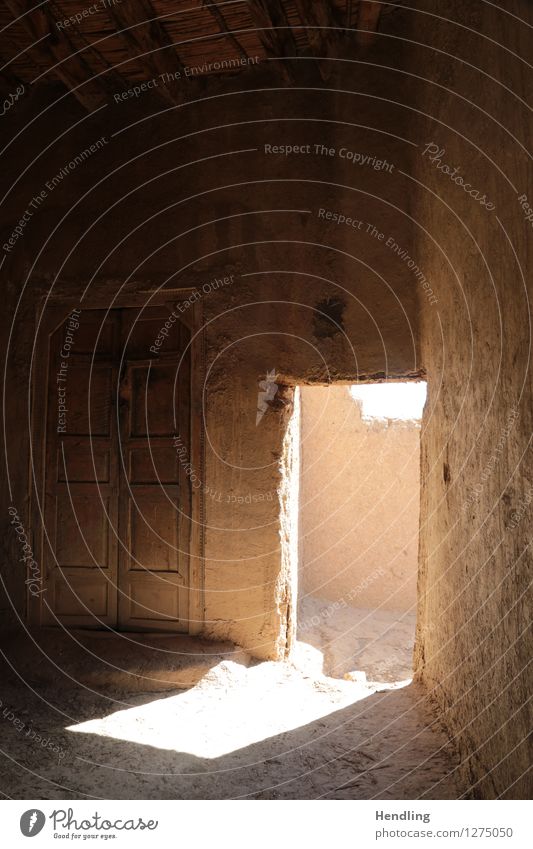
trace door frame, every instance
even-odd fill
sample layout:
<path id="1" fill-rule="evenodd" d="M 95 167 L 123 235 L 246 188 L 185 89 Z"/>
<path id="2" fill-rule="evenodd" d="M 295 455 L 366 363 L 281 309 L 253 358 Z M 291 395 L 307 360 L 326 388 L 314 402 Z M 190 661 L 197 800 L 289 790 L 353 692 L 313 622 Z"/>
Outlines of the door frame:
<path id="1" fill-rule="evenodd" d="M 146 308 L 183 303 L 198 289 L 194 286 L 170 288 L 125 290 L 110 302 L 109 289 L 103 286 L 84 297 L 82 301 L 68 292 L 44 297 L 38 302 L 35 317 L 35 331 L 38 336 L 35 351 L 31 385 L 31 432 L 28 473 L 29 510 L 30 523 L 29 532 L 37 562 L 42 571 L 45 540 L 44 523 L 46 448 L 49 390 L 48 386 L 50 341 L 53 332 L 75 308 L 83 310 L 104 309 Z M 205 457 L 203 432 L 202 389 L 205 376 L 205 361 L 202 298 L 189 300 L 187 308 L 181 314 L 180 319 L 191 330 L 190 431 L 191 435 L 190 462 L 193 468 L 199 470 L 200 481 L 205 481 Z M 205 583 L 205 537 L 203 525 L 205 514 L 205 486 L 195 487 L 190 486 L 191 515 L 189 549 L 189 634 L 194 635 L 202 632 L 205 620 L 204 587 Z M 27 620 L 29 625 L 40 626 L 42 622 L 43 595 L 34 595 L 27 589 Z"/>

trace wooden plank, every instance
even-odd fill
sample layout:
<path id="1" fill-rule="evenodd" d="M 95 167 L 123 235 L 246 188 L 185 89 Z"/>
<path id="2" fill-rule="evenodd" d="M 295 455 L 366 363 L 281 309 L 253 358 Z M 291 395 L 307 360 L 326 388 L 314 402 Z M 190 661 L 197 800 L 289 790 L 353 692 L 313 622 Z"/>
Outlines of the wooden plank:
<path id="1" fill-rule="evenodd" d="M 319 56 L 325 54 L 328 50 L 328 43 L 331 45 L 335 40 L 335 34 L 332 30 L 339 24 L 336 19 L 335 10 L 330 0 L 326 0 L 320 3 L 310 3 L 306 0 L 296 0 L 296 5 L 302 24 L 307 25 L 310 27 L 307 31 L 307 37 L 310 45 L 314 52 Z"/>
<path id="2" fill-rule="evenodd" d="M 297 54 L 297 45 L 282 0 L 250 0 L 248 6 L 252 18 L 261 29 L 259 33 L 260 39 L 267 56 L 274 58 L 290 57 Z M 284 77 L 292 81 L 293 77 L 290 67 L 287 62 L 280 62 L 280 69 Z"/>
<path id="3" fill-rule="evenodd" d="M 202 0 L 202 5 L 207 9 L 217 22 L 221 31 L 231 43 L 237 52 L 246 60 L 248 59 L 248 55 L 238 40 L 228 28 L 224 17 L 216 4 L 210 0 Z"/>
<path id="4" fill-rule="evenodd" d="M 189 575 L 191 519 L 190 498 L 191 482 L 176 454 L 174 439 L 177 431 L 186 446 L 190 445 L 191 412 L 190 407 L 191 378 L 188 355 L 183 352 L 191 333 L 181 334 L 181 323 L 176 320 L 166 340 L 168 358 L 162 363 L 160 359 L 146 360 L 140 357 L 139 341 L 146 344 L 168 313 L 157 308 L 122 311 L 121 351 L 126 367 L 121 381 L 120 402 L 120 448 L 124 463 L 120 481 L 120 533 L 121 545 L 119 559 L 119 626 L 125 630 L 156 630 L 186 632 L 189 626 Z M 162 468 L 157 453 L 162 447 L 167 458 L 166 469 Z M 139 468 L 135 463 L 135 453 L 145 452 Z M 171 480 L 170 484 L 161 483 L 161 474 Z"/>
<path id="5" fill-rule="evenodd" d="M 22 81 L 13 70 L 11 63 L 0 55 L 0 80 L 1 91 L 6 91 L 15 92 L 17 88 L 23 85 Z"/>
<path id="6" fill-rule="evenodd" d="M 380 16 L 383 4 L 374 0 L 360 0 L 357 25 L 356 42 L 360 47 L 369 47 L 375 40 L 375 34 L 378 28 Z"/>
<path id="7" fill-rule="evenodd" d="M 118 520 L 118 444 L 113 432 L 112 388 L 118 368 L 114 365 L 118 352 L 118 332 L 113 332 L 112 349 L 105 372 L 112 373 L 109 381 L 101 369 L 91 370 L 91 363 L 82 361 L 87 380 L 76 375 L 75 360 L 70 356 L 63 380 L 67 403 L 66 434 L 58 431 L 58 387 L 57 376 L 65 334 L 65 319 L 56 327 L 57 311 L 52 310 L 45 320 L 43 329 L 55 327 L 54 331 L 41 341 L 48 344 L 48 384 L 41 385 L 39 395 L 44 396 L 43 386 L 47 388 L 46 428 L 42 477 L 44 513 L 43 533 L 46 528 L 46 540 L 42 538 L 41 561 L 43 570 L 44 588 L 41 624 L 91 627 L 113 626 L 116 622 L 117 590 L 117 541 L 115 532 Z M 116 315 L 112 310 L 107 316 L 103 310 L 97 313 L 83 310 L 77 333 L 87 332 L 87 339 L 96 340 L 104 318 L 109 325 L 116 326 Z M 84 427 L 82 435 L 73 435 L 77 423 L 87 418 L 89 374 L 91 377 L 91 427 Z M 93 420 L 98 424 L 103 414 L 107 421 L 104 427 L 96 427 L 96 440 L 91 438 Z M 101 396 L 106 400 L 103 408 L 100 402 Z M 96 474 L 93 464 L 100 469 Z"/>
<path id="8" fill-rule="evenodd" d="M 184 67 L 172 42 L 150 1 L 151 0 L 127 0 L 124 4 L 108 6 L 107 11 L 130 55 L 145 68 L 149 80 L 167 74 L 177 79 L 186 80 Z M 181 102 L 183 97 L 177 94 L 179 87 L 162 85 L 156 90 L 164 97 L 174 103 Z"/>
<path id="9" fill-rule="evenodd" d="M 336 11 L 330 0 L 324 0 L 320 3 L 313 3 L 306 0 L 296 0 L 296 5 L 302 24 L 309 27 L 306 31 L 309 44 L 314 55 L 318 58 L 322 57 L 326 59 L 337 54 L 337 47 L 340 34 L 334 31 L 339 24 L 336 15 Z M 328 64 L 319 63 L 319 68 L 322 78 L 327 79 L 329 72 Z"/>
<path id="10" fill-rule="evenodd" d="M 54 67 L 52 72 L 55 77 L 60 79 L 86 109 L 92 111 L 105 103 L 107 99 L 105 84 L 99 80 L 91 79 L 94 71 L 87 63 L 83 54 L 78 52 L 67 33 L 58 31 L 51 13 L 47 6 L 40 6 L 25 14 L 31 7 L 31 0 L 6 0 L 6 4 L 16 19 L 22 15 L 20 22 L 25 28 L 32 42 L 25 51 L 36 62 L 37 66 Z"/>

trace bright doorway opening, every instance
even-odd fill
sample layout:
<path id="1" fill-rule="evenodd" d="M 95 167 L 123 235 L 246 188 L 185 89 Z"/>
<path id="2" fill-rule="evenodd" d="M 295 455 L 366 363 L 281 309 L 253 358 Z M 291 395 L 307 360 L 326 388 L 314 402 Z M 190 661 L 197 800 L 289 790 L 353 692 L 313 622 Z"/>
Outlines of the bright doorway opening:
<path id="1" fill-rule="evenodd" d="M 411 679 L 416 618 L 420 484 L 420 438 L 422 414 L 426 396 L 426 382 L 412 381 L 348 386 L 301 388 L 297 639 L 300 653 L 307 653 L 312 663 L 321 663 L 323 673 L 331 677 L 393 684 Z"/>

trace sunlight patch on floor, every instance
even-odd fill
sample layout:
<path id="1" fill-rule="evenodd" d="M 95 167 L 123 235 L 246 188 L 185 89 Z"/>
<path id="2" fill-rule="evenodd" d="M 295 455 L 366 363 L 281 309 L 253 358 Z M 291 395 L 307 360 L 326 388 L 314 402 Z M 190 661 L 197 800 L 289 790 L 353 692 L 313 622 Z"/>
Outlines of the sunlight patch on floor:
<path id="1" fill-rule="evenodd" d="M 309 676 L 287 663 L 262 663 L 248 668 L 229 661 L 223 661 L 211 670 L 199 684 L 189 690 L 147 702 L 145 697 L 137 697 L 131 702 L 145 702 L 101 718 L 70 726 L 67 731 L 102 736 L 168 750 L 187 753 L 203 758 L 213 759 L 306 725 L 367 697 L 380 688 L 376 685 Z"/>

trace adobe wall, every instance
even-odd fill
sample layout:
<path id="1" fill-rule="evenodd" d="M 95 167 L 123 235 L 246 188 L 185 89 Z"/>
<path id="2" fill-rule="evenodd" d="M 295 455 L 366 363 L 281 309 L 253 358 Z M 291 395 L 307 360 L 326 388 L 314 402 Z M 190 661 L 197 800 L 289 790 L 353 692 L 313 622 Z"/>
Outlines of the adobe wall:
<path id="1" fill-rule="evenodd" d="M 525 63 L 529 56 L 532 10 L 530 2 L 504 3 L 505 13 L 490 4 L 438 3 L 438 13 L 464 25 L 433 21 L 429 29 L 422 15 L 414 17 L 411 38 L 430 44 L 429 50 L 414 50 L 412 70 L 431 78 L 432 84 L 418 86 L 418 108 L 429 117 L 417 119 L 412 131 L 421 142 L 413 173 L 417 222 L 416 254 L 431 280 L 439 303 L 421 306 L 422 357 L 428 372 L 428 398 L 422 431 L 421 572 L 417 659 L 419 672 L 437 699 L 464 758 L 464 778 L 476 798 L 523 797 L 531 795 L 531 779 L 524 774 L 532 762 L 528 752 L 530 676 L 526 667 L 531 658 L 530 532 L 533 483 L 531 456 L 532 412 L 530 357 L 530 306 L 533 233 L 517 198 L 524 193 L 531 195 L 531 113 L 523 101 L 532 90 L 533 74 Z M 422 151 L 431 142 L 444 151 L 432 161 Z M 461 175 L 479 195 L 468 194 L 452 177 Z M 422 59 L 431 55 L 431 71 Z"/>
<path id="2" fill-rule="evenodd" d="M 288 91 L 266 67 L 254 68 L 232 81 L 202 81 L 194 103 L 167 112 L 151 98 L 110 106 L 88 118 L 68 95 L 50 109 L 49 90 L 39 86 L 1 121 L 3 138 L 12 141 L 3 162 L 0 243 L 4 244 L 35 194 L 80 151 L 105 136 L 106 145 L 50 192 L 3 263 L 2 353 L 6 362 L 6 447 L 10 492 L 3 488 L 0 507 L 1 573 L 7 591 L 0 603 L 3 623 L 26 606 L 19 545 L 8 523 L 10 502 L 28 523 L 29 467 L 28 394 L 37 297 L 59 287 L 75 300 L 89 281 L 109 292 L 110 303 L 126 279 L 145 293 L 160 285 L 200 285 L 220 275 L 235 274 L 235 284 L 204 297 L 207 431 L 205 483 L 218 497 L 205 499 L 205 633 L 236 640 L 260 657 L 280 657 L 290 628 L 290 595 L 280 556 L 280 468 L 293 384 L 429 373 L 429 395 L 422 435 L 421 555 L 418 664 L 462 750 L 475 796 L 526 796 L 526 665 L 532 653 L 524 631 L 532 616 L 528 596 L 532 415 L 527 288 L 532 260 L 531 228 L 517 199 L 531 186 L 531 122 L 524 102 L 532 86 L 528 57 L 532 5 L 524 0 L 510 0 L 500 12 L 495 4 L 412 1 L 421 13 L 395 13 L 383 24 L 375 51 L 335 69 L 325 98 L 317 73 L 304 61 L 296 63 L 298 90 Z M 496 206 L 492 211 L 464 191 L 421 153 L 429 142 L 445 148 L 444 162 L 457 168 Z M 272 368 L 284 391 L 256 426 L 258 384 Z M 393 162 L 393 172 L 352 165 L 337 154 L 343 146 Z M 335 154 L 266 154 L 264 144 L 316 144 L 335 149 Z M 321 208 L 363 221 L 362 229 L 319 217 Z M 405 255 L 425 273 L 438 300 L 432 304 Z M 246 502 L 249 493 L 266 496 L 264 501 Z M 391 250 L 389 238 L 403 249 L 403 257 Z M 441 20 L 448 15 L 466 28 Z M 227 496 L 239 498 L 228 511 Z"/>
<path id="3" fill-rule="evenodd" d="M 351 395 L 348 386 L 338 387 L 305 387 L 301 393 L 300 560 L 299 581 L 299 598 L 311 595 L 356 607 L 389 609 L 403 612 L 416 610 L 420 479 L 420 428 L 415 422 L 367 421 L 362 419 L 360 406 Z"/>
<path id="4" fill-rule="evenodd" d="M 7 351 L 7 452 L 11 490 L 0 507 L 3 576 L 16 612 L 25 609 L 24 575 L 18 562 L 18 543 L 7 523 L 9 499 L 27 523 L 29 449 L 28 400 L 36 302 L 46 292 L 69 294 L 74 304 L 87 284 L 108 293 L 110 305 L 123 285 L 148 294 L 155 286 L 208 286 L 202 299 L 206 381 L 203 395 L 206 430 L 205 459 L 205 634 L 235 640 L 259 657 L 280 657 L 286 650 L 291 628 L 289 578 L 282 568 L 280 550 L 280 499 L 283 440 L 291 412 L 291 386 L 298 383 L 418 374 L 416 279 L 385 242 L 386 238 L 410 251 L 411 223 L 406 210 L 408 164 L 412 147 L 405 139 L 405 113 L 392 105 L 385 115 L 381 98 L 390 88 L 390 73 L 347 64 L 339 67 L 324 98 L 314 63 L 297 63 L 295 90 L 289 90 L 269 67 L 257 67 L 229 80 L 204 79 L 194 93 L 195 102 L 169 110 L 146 95 L 137 101 L 110 105 L 93 116 L 84 115 L 69 95 L 51 108 L 48 90 L 38 88 L 2 121 L 8 139 L 21 132 L 8 150 L 1 184 L 9 193 L 0 218 L 0 243 L 4 244 L 34 195 L 80 151 L 104 136 L 103 146 L 49 193 L 4 261 L 3 339 L 13 330 Z M 272 368 L 277 374 L 278 398 L 256 426 L 259 383 Z M 389 163 L 386 170 L 354 164 L 339 152 L 344 148 Z M 265 151 L 265 145 L 309 145 L 309 151 L 287 155 Z M 216 288 L 210 285 L 215 278 L 233 275 L 232 285 Z M 341 223 L 325 214 L 327 210 L 362 223 Z M 3 622 L 13 615 L 11 603 L 3 598 Z"/>

